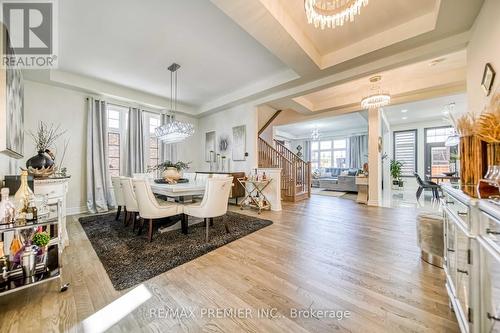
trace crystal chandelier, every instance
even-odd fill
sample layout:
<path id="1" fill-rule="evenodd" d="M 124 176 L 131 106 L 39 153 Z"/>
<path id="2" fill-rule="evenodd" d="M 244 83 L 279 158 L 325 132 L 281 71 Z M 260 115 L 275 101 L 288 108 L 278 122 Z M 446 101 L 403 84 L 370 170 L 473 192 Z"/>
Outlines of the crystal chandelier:
<path id="1" fill-rule="evenodd" d="M 316 28 L 321 27 L 322 30 L 326 27 L 335 28 L 338 26 L 343 26 L 345 22 L 353 22 L 356 15 L 360 14 L 362 8 L 368 4 L 369 0 L 305 0 L 304 5 L 307 18 L 309 24 L 313 24 Z"/>
<path id="2" fill-rule="evenodd" d="M 361 104 L 362 109 L 373 109 L 382 107 L 390 104 L 391 97 L 388 93 L 384 93 L 380 91 L 378 84 L 381 80 L 381 76 L 376 76 L 369 79 L 372 84 L 372 88 L 371 89 L 373 93 L 370 95 L 362 99 Z"/>
<path id="3" fill-rule="evenodd" d="M 167 144 L 180 142 L 193 135 L 194 133 L 194 127 L 192 123 L 178 121 L 174 119 L 174 112 L 177 108 L 177 71 L 180 67 L 180 65 L 174 63 L 167 68 L 170 72 L 171 87 L 170 96 L 170 111 L 171 115 L 167 118 L 167 123 L 155 129 L 156 138 Z"/>
<path id="4" fill-rule="evenodd" d="M 311 135 L 311 139 L 314 141 L 318 141 L 320 137 L 319 132 L 320 131 L 316 128 L 312 130 Z"/>

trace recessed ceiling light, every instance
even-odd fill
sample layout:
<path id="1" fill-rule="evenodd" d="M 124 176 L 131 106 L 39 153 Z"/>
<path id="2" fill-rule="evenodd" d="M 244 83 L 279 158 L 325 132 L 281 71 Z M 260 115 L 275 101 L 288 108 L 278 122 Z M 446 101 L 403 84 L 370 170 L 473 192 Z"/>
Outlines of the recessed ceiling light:
<path id="1" fill-rule="evenodd" d="M 403 113 L 405 113 L 409 110 L 405 109 L 400 111 Z"/>
<path id="2" fill-rule="evenodd" d="M 402 120 L 406 120 L 407 118 L 405 115 L 403 118 L 402 116 Z"/>

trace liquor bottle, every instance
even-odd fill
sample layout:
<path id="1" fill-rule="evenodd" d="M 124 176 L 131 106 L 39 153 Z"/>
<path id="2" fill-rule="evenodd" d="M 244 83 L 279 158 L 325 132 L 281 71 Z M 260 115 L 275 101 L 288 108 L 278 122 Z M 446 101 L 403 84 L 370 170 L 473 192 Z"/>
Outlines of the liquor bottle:
<path id="1" fill-rule="evenodd" d="M 21 175 L 21 184 L 19 190 L 16 192 L 15 197 L 16 215 L 18 219 L 22 221 L 26 221 L 26 215 L 28 211 L 28 206 L 30 201 L 33 197 L 33 191 L 29 188 L 28 183 L 28 174 L 27 170 L 22 170 Z"/>
<path id="2" fill-rule="evenodd" d="M 23 246 L 19 238 L 19 235 L 17 229 L 14 234 L 14 237 L 11 242 L 10 247 L 10 254 L 9 252 L 11 262 L 14 262 L 14 258 L 17 253 L 22 247 Z"/>
<path id="3" fill-rule="evenodd" d="M 0 192 L 1 193 L 0 212 L 0 224 L 4 224 L 8 225 L 14 222 L 15 216 L 15 207 L 13 203 L 9 200 L 9 189 L 7 188 L 2 188 Z"/>
<path id="4" fill-rule="evenodd" d="M 263 181 L 267 180 L 267 177 L 265 172 L 263 172 L 262 179 Z"/>

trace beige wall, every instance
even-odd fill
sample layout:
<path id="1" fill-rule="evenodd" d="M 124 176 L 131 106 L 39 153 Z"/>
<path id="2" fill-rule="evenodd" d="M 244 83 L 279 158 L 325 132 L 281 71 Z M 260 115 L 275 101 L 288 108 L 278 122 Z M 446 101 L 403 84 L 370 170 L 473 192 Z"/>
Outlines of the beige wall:
<path id="1" fill-rule="evenodd" d="M 492 91 L 499 90 L 500 83 L 500 0 L 486 0 L 484 3 L 480 13 L 477 18 L 472 29 L 472 36 L 467 49 L 467 93 L 469 110 L 476 113 L 480 113 L 489 102 L 490 97 L 486 97 L 481 87 L 481 82 L 485 65 L 487 63 L 491 63 L 497 74 Z"/>

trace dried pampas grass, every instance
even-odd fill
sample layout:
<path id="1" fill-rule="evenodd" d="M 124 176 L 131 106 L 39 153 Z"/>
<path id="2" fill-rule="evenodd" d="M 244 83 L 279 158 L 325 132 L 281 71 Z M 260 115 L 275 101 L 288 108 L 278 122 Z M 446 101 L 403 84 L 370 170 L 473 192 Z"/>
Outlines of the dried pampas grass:
<path id="1" fill-rule="evenodd" d="M 476 123 L 477 119 L 475 115 L 471 113 L 467 113 L 460 116 L 456 117 L 450 113 L 449 118 L 457 133 L 461 136 L 471 136 L 475 134 L 477 128 Z"/>
<path id="2" fill-rule="evenodd" d="M 491 99 L 491 101 L 489 105 L 480 116 L 477 121 L 476 130 L 478 136 L 483 140 L 490 143 L 496 143 L 500 142 L 500 93 L 496 93 Z"/>

